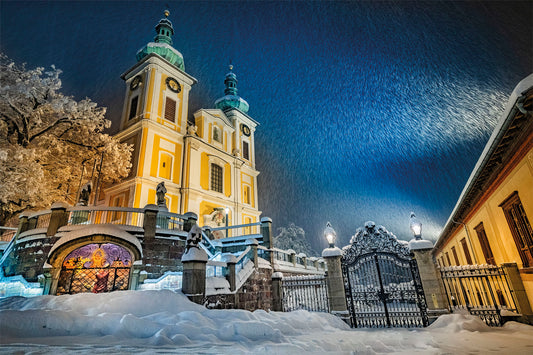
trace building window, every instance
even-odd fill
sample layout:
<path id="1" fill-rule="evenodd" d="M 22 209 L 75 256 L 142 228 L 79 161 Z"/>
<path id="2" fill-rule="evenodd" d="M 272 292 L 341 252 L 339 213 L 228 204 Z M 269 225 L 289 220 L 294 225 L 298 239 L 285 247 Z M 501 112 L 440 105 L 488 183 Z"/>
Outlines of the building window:
<path id="1" fill-rule="evenodd" d="M 248 204 L 250 204 L 250 197 L 251 193 L 250 192 L 251 190 L 249 186 L 244 186 L 243 193 L 243 203 Z"/>
<path id="2" fill-rule="evenodd" d="M 166 98 L 165 107 L 164 118 L 169 121 L 174 122 L 175 122 L 176 108 L 176 101 L 168 97 Z"/>
<path id="3" fill-rule="evenodd" d="M 245 141 L 243 141 L 242 144 L 242 151 L 243 149 L 242 155 L 244 159 L 249 160 L 249 143 Z"/>
<path id="4" fill-rule="evenodd" d="M 450 261 L 449 253 L 447 252 L 445 252 L 446 259 L 447 261 L 447 265 L 450 266 L 451 266 L 451 259 Z"/>
<path id="5" fill-rule="evenodd" d="M 467 243 L 465 238 L 464 238 L 460 241 L 464 252 L 465 258 L 467 262 L 467 264 L 471 265 L 472 263 L 472 261 L 470 253 L 468 248 Z"/>
<path id="6" fill-rule="evenodd" d="M 138 97 L 139 96 L 136 96 L 132 98 L 130 105 L 130 110 L 128 118 L 128 120 L 130 120 L 137 116 Z"/>
<path id="7" fill-rule="evenodd" d="M 223 168 L 220 166 L 215 164 L 211 164 L 211 190 L 222 193 L 223 191 Z"/>
<path id="8" fill-rule="evenodd" d="M 524 267 L 533 266 L 533 231 L 525 212 L 517 191 L 514 191 L 500 206 L 503 210 L 522 261 Z"/>
<path id="9" fill-rule="evenodd" d="M 217 142 L 222 143 L 222 140 L 220 130 L 217 126 L 213 127 L 213 140 Z"/>
<path id="10" fill-rule="evenodd" d="M 458 257 L 455 246 L 454 245 L 451 249 L 454 259 L 455 263 L 455 265 L 459 266 L 460 265 Z"/>
<path id="11" fill-rule="evenodd" d="M 482 221 L 479 225 L 474 228 L 477 234 L 481 247 L 483 253 L 487 264 L 489 264 L 496 265 L 494 257 L 485 231 Z"/>

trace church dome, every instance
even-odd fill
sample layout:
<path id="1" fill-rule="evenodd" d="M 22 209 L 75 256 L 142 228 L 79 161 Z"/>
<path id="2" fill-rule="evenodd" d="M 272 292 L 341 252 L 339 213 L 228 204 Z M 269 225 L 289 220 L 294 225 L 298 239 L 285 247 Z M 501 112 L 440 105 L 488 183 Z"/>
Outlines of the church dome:
<path id="1" fill-rule="evenodd" d="M 171 21 L 168 20 L 169 10 L 164 10 L 165 18 L 161 19 L 155 28 L 157 34 L 153 42 L 149 43 L 139 50 L 136 55 L 137 61 L 141 60 L 145 57 L 153 53 L 162 57 L 175 66 L 184 71 L 184 62 L 182 54 L 174 48 L 172 46 L 172 37 L 174 33 L 173 27 Z"/>
<path id="2" fill-rule="evenodd" d="M 224 90 L 225 95 L 215 101 L 215 108 L 219 109 L 224 110 L 235 108 L 239 110 L 244 113 L 247 113 L 249 109 L 249 104 L 243 99 L 237 95 L 237 79 L 236 75 L 232 72 L 233 66 L 229 65 L 230 72 L 226 74 L 224 82 L 226 86 L 225 91 Z"/>

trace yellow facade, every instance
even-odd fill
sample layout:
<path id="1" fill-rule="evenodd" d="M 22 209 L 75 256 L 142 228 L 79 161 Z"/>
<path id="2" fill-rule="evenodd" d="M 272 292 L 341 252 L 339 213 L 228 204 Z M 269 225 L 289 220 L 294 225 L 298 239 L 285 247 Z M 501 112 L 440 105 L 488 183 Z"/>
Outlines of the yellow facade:
<path id="1" fill-rule="evenodd" d="M 435 246 L 434 255 L 440 266 L 479 264 L 488 264 L 501 265 L 507 263 L 516 263 L 531 306 L 533 308 L 533 234 L 532 228 L 533 218 L 533 74 L 518 85 L 507 106 L 506 111 L 478 162 L 453 212 Z"/>
<path id="2" fill-rule="evenodd" d="M 156 185 L 165 182 L 167 207 L 170 212 L 183 214 L 191 211 L 198 215 L 200 225 L 223 226 L 219 219 L 214 217 L 222 209 L 229 208 L 228 224 L 233 225 L 251 221 L 257 222 L 261 213 L 258 209 L 256 180 L 259 173 L 255 168 L 254 133 L 258 123 L 246 114 L 236 109 L 224 110 L 217 109 L 201 110 L 194 113 L 194 126 L 188 123 L 188 103 L 189 93 L 196 80 L 184 71 L 157 54 L 152 53 L 144 57 L 122 75 L 126 85 L 126 90 L 120 132 L 116 135 L 120 140 L 134 145 L 133 168 L 128 179 L 105 189 L 106 197 L 99 203 L 116 204 L 127 207 L 143 208 L 148 204 L 156 203 Z M 243 142 L 248 146 L 245 156 L 241 155 Z M 244 136 L 240 130 L 245 124 L 248 136 Z M 255 227 L 251 230 L 259 234 L 259 228 Z"/>

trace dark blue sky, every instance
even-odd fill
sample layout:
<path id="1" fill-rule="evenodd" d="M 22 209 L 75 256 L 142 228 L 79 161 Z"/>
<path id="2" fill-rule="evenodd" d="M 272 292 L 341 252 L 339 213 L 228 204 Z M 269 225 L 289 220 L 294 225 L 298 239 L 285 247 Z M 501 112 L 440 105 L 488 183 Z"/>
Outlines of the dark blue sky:
<path id="1" fill-rule="evenodd" d="M 251 104 L 249 114 L 261 123 L 256 136 L 260 207 L 264 214 L 273 218 L 275 228 L 293 222 L 303 227 L 317 250 L 325 246 L 321 233 L 328 220 L 337 231 L 343 245 L 367 219 L 382 224 L 402 239 L 411 239 L 407 223 L 412 209 L 422 222 L 426 239 L 435 239 L 446 221 L 514 86 L 533 71 L 533 5 L 530 1 L 452 2 L 355 2 L 196 2 L 129 2 L 21 2 L 1 1 L 0 50 L 18 62 L 27 62 L 30 67 L 55 65 L 63 71 L 63 91 L 78 98 L 89 97 L 108 109 L 108 118 L 116 122 L 122 108 L 124 88 L 120 75 L 135 63 L 135 52 L 154 37 L 154 28 L 168 3 L 175 31 L 174 45 L 184 56 L 186 71 L 199 80 L 191 91 L 190 114 L 200 108 L 212 108 L 215 99 L 223 95 L 223 80 L 230 59 L 239 80 L 239 94 Z"/>

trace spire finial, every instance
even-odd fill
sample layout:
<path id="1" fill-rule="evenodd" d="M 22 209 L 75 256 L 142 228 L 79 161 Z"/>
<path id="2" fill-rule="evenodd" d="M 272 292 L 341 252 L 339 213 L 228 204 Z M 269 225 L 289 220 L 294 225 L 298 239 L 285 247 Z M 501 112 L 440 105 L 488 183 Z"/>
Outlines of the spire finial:
<path id="1" fill-rule="evenodd" d="M 164 10 L 164 13 L 165 17 L 168 17 L 170 13 L 169 10 Z"/>

